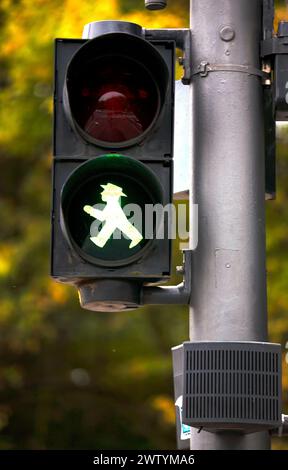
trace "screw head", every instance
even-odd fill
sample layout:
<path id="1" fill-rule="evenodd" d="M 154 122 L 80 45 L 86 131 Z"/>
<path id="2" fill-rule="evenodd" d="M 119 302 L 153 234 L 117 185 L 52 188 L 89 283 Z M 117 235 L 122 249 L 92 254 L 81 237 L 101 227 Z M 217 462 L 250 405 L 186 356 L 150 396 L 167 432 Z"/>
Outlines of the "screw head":
<path id="1" fill-rule="evenodd" d="M 219 32 L 220 36 L 220 37 L 223 41 L 228 42 L 234 39 L 235 37 L 235 33 L 234 29 L 230 26 L 226 25 L 221 28 Z"/>
<path id="2" fill-rule="evenodd" d="M 179 274 L 184 274 L 184 266 L 176 266 L 176 273 Z"/>

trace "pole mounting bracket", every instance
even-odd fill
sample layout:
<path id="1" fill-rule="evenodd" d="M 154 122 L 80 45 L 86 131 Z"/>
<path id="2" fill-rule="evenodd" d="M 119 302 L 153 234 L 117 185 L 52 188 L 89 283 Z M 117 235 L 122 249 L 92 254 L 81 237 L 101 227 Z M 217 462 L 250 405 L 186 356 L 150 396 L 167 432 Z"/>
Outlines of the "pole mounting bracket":
<path id="1" fill-rule="evenodd" d="M 192 275 L 192 250 L 183 250 L 183 282 L 176 286 L 143 286 L 141 292 L 141 305 L 188 305 L 190 302 L 191 293 Z"/>
<path id="2" fill-rule="evenodd" d="M 170 40 L 175 42 L 176 47 L 183 51 L 183 58 L 181 58 L 181 64 L 184 69 L 184 74 L 182 78 L 182 84 L 186 85 L 190 84 L 192 76 L 191 46 L 191 33 L 190 29 L 186 28 L 178 29 L 174 28 L 168 29 L 162 28 L 164 29 L 144 29 L 144 33 L 145 39 L 150 40 Z"/>

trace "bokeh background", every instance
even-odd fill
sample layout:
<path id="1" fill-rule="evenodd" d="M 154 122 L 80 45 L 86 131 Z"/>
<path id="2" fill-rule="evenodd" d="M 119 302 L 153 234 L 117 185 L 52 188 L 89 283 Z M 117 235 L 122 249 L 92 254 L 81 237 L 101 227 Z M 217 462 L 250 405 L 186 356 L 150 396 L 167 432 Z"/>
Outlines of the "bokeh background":
<path id="1" fill-rule="evenodd" d="M 50 208 L 53 71 L 53 40 L 57 37 L 81 37 L 83 24 L 94 20 L 119 19 L 136 22 L 146 27 L 188 27 L 188 0 L 170 0 L 168 9 L 163 12 L 149 12 L 144 9 L 144 0 L 7 0 L 1 0 L 0 7 L 0 279 L 0 449 L 100 449 L 175 449 L 175 418 L 174 414 L 171 348 L 188 339 L 188 316 L 186 307 L 146 307 L 133 312 L 117 314 L 98 314 L 80 309 L 76 292 L 73 288 L 57 284 L 49 278 Z M 267 227 L 269 318 L 270 341 L 281 342 L 283 349 L 284 411 L 288 412 L 288 348 L 288 259 L 288 133 L 282 126 L 278 131 L 278 189 L 276 201 L 267 203 Z M 278 1 L 276 20 L 288 18 L 285 2 Z M 274 440 L 274 448 L 288 449 L 288 440 Z M 180 264 L 180 253 L 175 243 L 174 264 Z M 171 282 L 180 281 L 175 276 Z"/>

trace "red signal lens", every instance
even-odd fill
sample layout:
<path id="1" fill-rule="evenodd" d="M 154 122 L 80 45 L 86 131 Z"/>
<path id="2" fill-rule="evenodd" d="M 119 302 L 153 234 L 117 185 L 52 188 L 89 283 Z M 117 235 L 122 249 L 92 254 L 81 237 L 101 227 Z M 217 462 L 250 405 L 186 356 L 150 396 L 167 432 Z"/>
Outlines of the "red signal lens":
<path id="1" fill-rule="evenodd" d="M 69 83 L 70 91 L 70 103 L 73 116 L 77 123 L 87 135 L 98 141 L 108 144 L 124 143 L 139 137 L 153 124 L 159 113 L 160 103 L 159 90 L 152 76 L 146 68 L 139 63 L 124 56 L 105 56 L 87 62 L 73 83 Z"/>

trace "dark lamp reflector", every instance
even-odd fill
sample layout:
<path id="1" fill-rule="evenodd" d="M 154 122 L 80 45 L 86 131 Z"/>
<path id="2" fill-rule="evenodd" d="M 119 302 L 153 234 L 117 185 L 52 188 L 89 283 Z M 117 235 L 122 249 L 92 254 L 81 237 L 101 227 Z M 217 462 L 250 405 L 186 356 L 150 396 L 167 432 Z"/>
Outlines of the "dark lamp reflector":
<path id="1" fill-rule="evenodd" d="M 160 96 L 158 88 L 151 74 L 143 65 L 132 59 L 122 56 L 106 56 L 98 57 L 86 63 L 77 76 L 69 83 L 71 111 L 76 122 L 85 133 L 97 141 L 109 144 L 123 143 L 139 137 L 150 127 L 158 116 L 160 104 Z"/>

